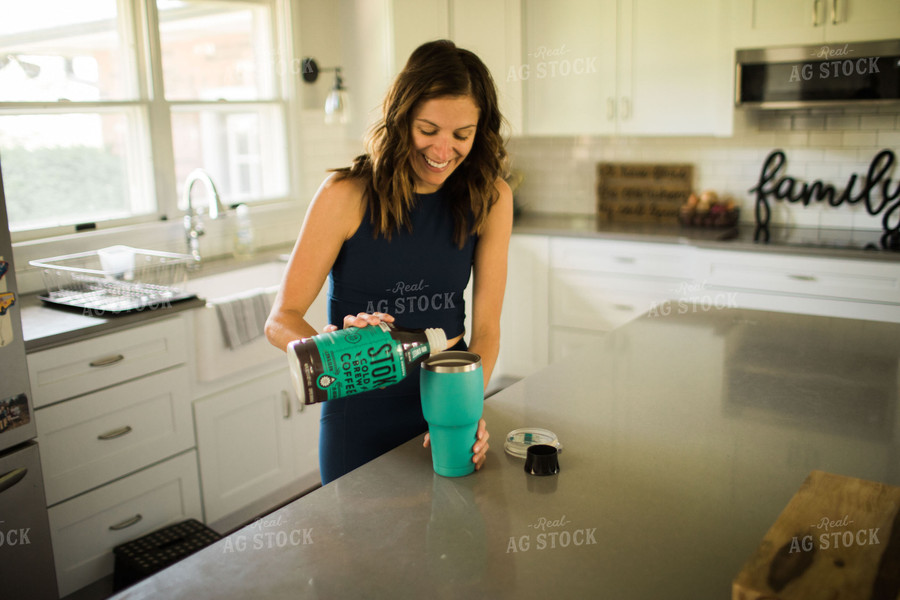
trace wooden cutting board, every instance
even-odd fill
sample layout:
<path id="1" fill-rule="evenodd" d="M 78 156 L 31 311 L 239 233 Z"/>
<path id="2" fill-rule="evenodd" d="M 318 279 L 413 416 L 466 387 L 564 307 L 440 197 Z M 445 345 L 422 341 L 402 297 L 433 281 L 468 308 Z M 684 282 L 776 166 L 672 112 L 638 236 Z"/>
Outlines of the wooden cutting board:
<path id="1" fill-rule="evenodd" d="M 821 598 L 847 600 L 900 600 L 900 488 L 814 470 L 791 500 L 733 583 L 732 600 L 804 600 Z"/>

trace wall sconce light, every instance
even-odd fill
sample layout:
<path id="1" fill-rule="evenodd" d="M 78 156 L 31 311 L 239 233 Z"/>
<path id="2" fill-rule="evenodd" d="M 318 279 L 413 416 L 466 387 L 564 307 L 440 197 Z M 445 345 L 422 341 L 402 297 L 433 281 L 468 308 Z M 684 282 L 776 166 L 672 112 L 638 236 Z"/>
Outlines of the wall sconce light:
<path id="1" fill-rule="evenodd" d="M 349 113 L 347 105 L 347 93 L 343 85 L 343 80 L 341 74 L 341 67 L 320 68 L 313 58 L 304 58 L 302 64 L 302 76 L 305 83 L 312 83 L 316 81 L 320 72 L 335 71 L 335 78 L 332 88 L 325 101 L 325 123 L 330 124 L 339 123 L 343 124 L 349 121 Z"/>

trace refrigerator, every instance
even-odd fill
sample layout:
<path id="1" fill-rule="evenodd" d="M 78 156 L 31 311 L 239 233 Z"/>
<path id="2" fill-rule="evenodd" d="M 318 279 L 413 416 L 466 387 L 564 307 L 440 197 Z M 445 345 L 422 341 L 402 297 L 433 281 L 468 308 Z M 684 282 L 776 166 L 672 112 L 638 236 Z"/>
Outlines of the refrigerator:
<path id="1" fill-rule="evenodd" d="M 38 600 L 58 598 L 58 592 L 38 444 L 36 440 L 35 418 L 31 398 L 12 250 L 2 178 L 2 163 L 0 163 L 0 598 Z"/>

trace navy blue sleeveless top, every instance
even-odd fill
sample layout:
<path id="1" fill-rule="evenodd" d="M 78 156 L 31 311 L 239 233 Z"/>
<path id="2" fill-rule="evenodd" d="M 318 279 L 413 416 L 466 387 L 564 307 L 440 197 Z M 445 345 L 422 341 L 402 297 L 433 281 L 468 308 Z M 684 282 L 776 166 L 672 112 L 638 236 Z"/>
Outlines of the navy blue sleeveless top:
<path id="1" fill-rule="evenodd" d="M 384 312 L 393 315 L 398 326 L 419 329 L 433 327 L 443 328 L 448 339 L 464 333 L 465 304 L 463 292 L 468 283 L 473 263 L 476 238 L 470 234 L 461 250 L 454 240 L 454 223 L 444 190 L 426 194 L 416 194 L 410 216 L 412 231 L 403 228 L 393 232 L 390 241 L 382 236 L 373 239 L 373 229 L 367 212 L 354 236 L 344 242 L 329 277 L 329 322 L 342 328 L 343 316 L 364 313 Z"/>

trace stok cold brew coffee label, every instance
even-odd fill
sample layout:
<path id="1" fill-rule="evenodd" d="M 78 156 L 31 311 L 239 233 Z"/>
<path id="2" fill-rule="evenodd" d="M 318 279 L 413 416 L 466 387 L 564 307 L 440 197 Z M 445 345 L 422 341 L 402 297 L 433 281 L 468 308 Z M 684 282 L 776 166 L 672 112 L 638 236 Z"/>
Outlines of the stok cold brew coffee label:
<path id="1" fill-rule="evenodd" d="M 309 348 L 312 362 L 319 363 L 303 369 L 303 374 L 307 381 L 307 403 L 315 403 L 360 393 L 394 384 L 406 376 L 406 359 L 401 344 L 392 338 L 389 325 L 382 323 L 373 327 L 357 328 L 353 327 L 318 336 L 313 348 Z M 314 385 L 309 385 L 309 378 L 314 379 Z"/>

